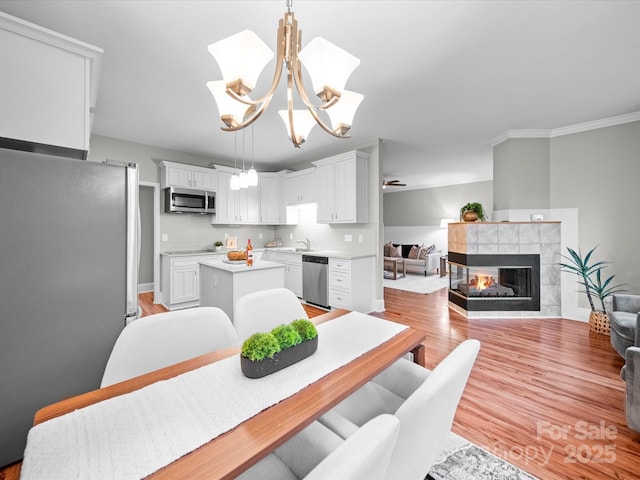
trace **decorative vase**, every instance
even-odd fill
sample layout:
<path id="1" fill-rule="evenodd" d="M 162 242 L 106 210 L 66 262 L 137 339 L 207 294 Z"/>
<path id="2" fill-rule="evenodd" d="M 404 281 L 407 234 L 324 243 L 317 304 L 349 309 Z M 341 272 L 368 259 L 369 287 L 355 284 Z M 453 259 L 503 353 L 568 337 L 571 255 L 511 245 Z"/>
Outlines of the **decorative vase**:
<path id="1" fill-rule="evenodd" d="M 463 213 L 463 217 L 462 217 L 465 222 L 476 222 L 478 219 L 478 213 L 474 211 L 468 210 Z"/>
<path id="2" fill-rule="evenodd" d="M 268 357 L 258 361 L 253 361 L 247 358 L 240 356 L 241 364 L 241 369 L 244 375 L 249 378 L 260 378 L 285 368 L 312 355 L 317 350 L 318 340 L 317 335 L 316 337 L 289 348 L 280 351 L 274 354 L 273 358 Z"/>
<path id="3" fill-rule="evenodd" d="M 610 324 L 608 314 L 605 312 L 597 312 L 591 311 L 589 318 L 590 331 L 599 334 L 606 335 L 610 335 Z"/>

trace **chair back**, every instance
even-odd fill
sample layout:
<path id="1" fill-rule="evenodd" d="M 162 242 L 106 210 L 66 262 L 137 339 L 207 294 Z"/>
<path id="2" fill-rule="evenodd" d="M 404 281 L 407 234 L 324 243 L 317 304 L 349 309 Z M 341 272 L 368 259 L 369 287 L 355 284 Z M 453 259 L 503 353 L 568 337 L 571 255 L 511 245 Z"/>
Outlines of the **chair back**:
<path id="1" fill-rule="evenodd" d="M 243 296 L 238 299 L 234 308 L 234 315 L 233 322 L 241 342 L 256 332 L 268 332 L 275 327 L 282 324 L 287 324 L 297 319 L 309 319 L 300 301 L 293 292 L 285 288 L 276 288 L 252 293 Z"/>
<path id="2" fill-rule="evenodd" d="M 239 344 L 237 334 L 229 318 L 224 311 L 216 307 L 201 307 L 167 312 L 139 318 L 125 327 L 117 339 L 109 358 L 102 378 L 101 387 L 108 386 L 206 353 Z"/>
<path id="3" fill-rule="evenodd" d="M 401 433 L 391 458 L 386 478 L 392 479 L 423 480 L 440 454 L 448 437 L 458 405 L 480 347 L 480 342 L 476 340 L 466 340 L 458 346 L 436 367 L 419 388 L 408 397 L 395 413 L 401 423 Z"/>
<path id="4" fill-rule="evenodd" d="M 330 479 L 353 480 L 383 478 L 396 444 L 400 430 L 400 423 L 397 417 L 389 414 L 384 414 L 374 418 L 361 427 L 323 460 L 303 479 L 308 480 L 325 480 Z"/>

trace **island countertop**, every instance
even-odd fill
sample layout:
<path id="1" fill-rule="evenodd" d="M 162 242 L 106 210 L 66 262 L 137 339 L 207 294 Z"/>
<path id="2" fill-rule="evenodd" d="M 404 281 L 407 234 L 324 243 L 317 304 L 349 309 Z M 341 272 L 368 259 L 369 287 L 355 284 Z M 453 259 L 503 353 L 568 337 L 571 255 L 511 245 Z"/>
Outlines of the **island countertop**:
<path id="1" fill-rule="evenodd" d="M 246 263 L 228 263 L 221 259 L 219 260 L 211 260 L 201 261 L 198 263 L 202 266 L 210 267 L 232 273 L 239 273 L 276 268 L 280 268 L 284 269 L 285 265 L 284 264 L 263 260 L 254 261 L 253 266 L 247 266 Z"/>

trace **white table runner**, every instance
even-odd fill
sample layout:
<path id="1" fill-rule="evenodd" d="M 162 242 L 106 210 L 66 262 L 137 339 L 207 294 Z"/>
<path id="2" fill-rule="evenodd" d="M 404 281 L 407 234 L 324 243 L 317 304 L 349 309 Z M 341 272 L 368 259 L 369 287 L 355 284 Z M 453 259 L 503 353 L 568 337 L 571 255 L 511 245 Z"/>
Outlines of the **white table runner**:
<path id="1" fill-rule="evenodd" d="M 237 355 L 129 393 L 75 411 L 33 427 L 29 433 L 20 477 L 27 480 L 84 479 L 139 479 L 147 476 L 231 429 L 269 407 L 276 404 L 398 334 L 408 327 L 357 312 L 352 312 L 318 326 L 319 336 L 318 349 L 314 355 L 283 370 L 259 379 L 247 379 L 242 373 Z"/>

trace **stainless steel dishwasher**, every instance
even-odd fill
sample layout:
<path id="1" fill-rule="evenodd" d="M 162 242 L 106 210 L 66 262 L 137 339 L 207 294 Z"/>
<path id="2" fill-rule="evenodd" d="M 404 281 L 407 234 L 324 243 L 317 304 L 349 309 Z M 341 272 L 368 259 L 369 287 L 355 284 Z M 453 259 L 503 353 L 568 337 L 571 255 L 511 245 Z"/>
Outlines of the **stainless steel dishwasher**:
<path id="1" fill-rule="evenodd" d="M 303 292 L 303 298 L 306 302 L 323 307 L 328 308 L 328 282 L 327 278 L 328 262 L 328 258 L 319 256 L 303 255 L 302 260 Z"/>

